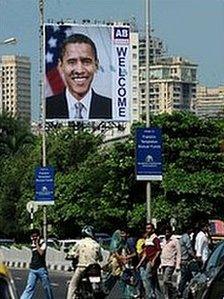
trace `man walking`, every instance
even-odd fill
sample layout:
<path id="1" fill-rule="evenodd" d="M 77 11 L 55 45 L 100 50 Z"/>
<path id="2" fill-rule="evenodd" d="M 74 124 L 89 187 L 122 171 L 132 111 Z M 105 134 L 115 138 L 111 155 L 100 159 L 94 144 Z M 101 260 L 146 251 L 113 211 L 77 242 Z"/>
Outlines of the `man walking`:
<path id="1" fill-rule="evenodd" d="M 33 298 L 36 285 L 38 279 L 40 280 L 42 285 L 44 289 L 46 299 L 53 299 L 53 296 L 46 266 L 46 244 L 43 239 L 40 238 L 40 231 L 37 229 L 33 229 L 31 232 L 31 237 L 32 245 L 31 243 L 32 256 L 30 265 L 30 269 L 29 273 L 26 287 L 20 299 L 31 299 Z"/>
<path id="2" fill-rule="evenodd" d="M 190 268 L 190 263 L 195 257 L 195 255 L 192 246 L 192 242 L 190 237 L 193 232 L 193 228 L 190 224 L 184 228 L 184 232 L 181 237 L 180 239 L 181 253 L 181 276 L 179 284 L 179 292 L 181 296 L 187 284 L 191 279 L 192 278 L 192 274 Z"/>
<path id="3" fill-rule="evenodd" d="M 195 241 L 195 247 L 196 257 L 199 263 L 201 263 L 201 265 L 204 265 L 207 260 L 210 253 L 209 244 L 211 242 L 209 238 L 209 224 L 206 222 L 202 222 L 200 226 L 200 231 L 197 233 Z"/>
<path id="4" fill-rule="evenodd" d="M 172 228 L 169 226 L 167 226 L 165 232 L 165 239 L 162 244 L 161 260 L 161 264 L 163 272 L 163 276 L 164 290 L 165 299 L 171 299 L 177 291 L 175 289 L 173 285 L 172 278 L 174 271 L 179 271 L 180 269 L 181 255 L 181 251 L 179 241 L 175 238 L 173 236 Z"/>
<path id="5" fill-rule="evenodd" d="M 143 250 L 141 254 L 141 259 L 136 269 L 140 269 L 140 274 L 142 279 L 143 285 L 145 291 L 145 295 L 147 299 L 151 299 L 156 298 L 157 295 L 160 291 L 159 283 L 158 280 L 157 271 L 160 261 L 160 255 L 161 251 L 160 242 L 156 234 L 155 233 L 155 228 L 153 224 L 151 223 L 147 223 L 146 228 L 145 240 L 145 244 L 143 244 Z"/>

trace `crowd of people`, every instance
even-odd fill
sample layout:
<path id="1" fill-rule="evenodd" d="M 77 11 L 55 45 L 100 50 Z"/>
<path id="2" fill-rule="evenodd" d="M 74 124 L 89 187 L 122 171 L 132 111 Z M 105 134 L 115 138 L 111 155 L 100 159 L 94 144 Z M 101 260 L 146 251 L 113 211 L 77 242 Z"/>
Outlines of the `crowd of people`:
<path id="1" fill-rule="evenodd" d="M 105 282 L 105 287 L 109 293 L 117 282 L 119 282 L 123 294 L 123 298 L 142 298 L 146 299 L 159 298 L 169 299 L 176 298 L 182 298 L 184 290 L 191 279 L 201 268 L 208 258 L 212 245 L 212 241 L 209 232 L 209 227 L 208 223 L 204 222 L 195 228 L 189 225 L 183 229 L 183 234 L 177 238 L 174 234 L 172 227 L 168 225 L 163 228 L 164 238 L 160 239 L 156 233 L 155 226 L 151 223 L 147 223 L 144 232 L 137 238 L 133 238 L 127 229 L 120 229 L 116 230 L 112 237 L 110 248 L 110 257 L 107 265 L 108 277 Z M 174 284 L 174 272 L 179 278 Z M 160 274 L 160 279 L 157 278 Z"/>
<path id="2" fill-rule="evenodd" d="M 190 225 L 186 226 L 183 230 L 183 234 L 178 238 L 174 235 L 172 227 L 168 225 L 163 228 L 164 233 L 163 238 L 157 236 L 155 227 L 153 223 L 147 223 L 144 231 L 137 236 L 133 237 L 128 228 L 119 228 L 113 233 L 110 244 L 108 260 L 102 268 L 105 274 L 103 282 L 103 289 L 105 294 L 109 295 L 116 283 L 120 286 L 123 299 L 139 298 L 140 299 L 167 299 L 182 298 L 184 290 L 191 279 L 200 269 L 205 263 L 209 256 L 212 245 L 212 241 L 209 232 L 209 227 L 208 223 L 204 222 L 196 228 Z M 102 261 L 102 251 L 99 243 L 95 239 L 93 226 L 85 226 L 82 230 L 83 239 L 73 247 L 68 254 L 77 260 L 76 267 L 68 288 L 67 299 L 73 299 L 77 298 L 78 288 L 82 274 L 86 267 L 94 263 Z M 34 229 L 31 233 L 31 242 L 32 256 L 27 285 L 20 299 L 29 299 L 33 298 L 36 284 L 38 279 L 40 280 L 44 289 L 46 298 L 53 299 L 53 294 L 51 288 L 45 261 L 46 251 L 46 245 L 40 234 L 39 230 Z M 173 284 L 175 272 L 180 279 Z"/>

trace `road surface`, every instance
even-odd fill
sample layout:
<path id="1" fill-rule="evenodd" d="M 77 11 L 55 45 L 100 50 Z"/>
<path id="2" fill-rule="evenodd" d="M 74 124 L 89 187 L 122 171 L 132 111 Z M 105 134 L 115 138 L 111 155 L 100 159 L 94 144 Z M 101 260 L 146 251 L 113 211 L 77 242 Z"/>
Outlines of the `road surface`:
<path id="1" fill-rule="evenodd" d="M 70 272 L 56 271 L 49 271 L 49 275 L 51 283 L 54 299 L 62 299 L 66 298 L 66 295 L 67 283 L 70 279 L 72 275 L 72 273 Z M 25 287 L 28 274 L 28 270 L 26 269 L 10 269 L 12 275 L 19 295 L 20 297 Z M 38 283 L 34 298 L 32 299 L 40 299 L 45 298 L 44 295 L 42 288 L 39 282 Z M 106 298 L 109 299 L 120 299 L 121 297 L 119 293 L 120 293 L 116 285 L 113 291 L 112 289 L 111 295 Z"/>

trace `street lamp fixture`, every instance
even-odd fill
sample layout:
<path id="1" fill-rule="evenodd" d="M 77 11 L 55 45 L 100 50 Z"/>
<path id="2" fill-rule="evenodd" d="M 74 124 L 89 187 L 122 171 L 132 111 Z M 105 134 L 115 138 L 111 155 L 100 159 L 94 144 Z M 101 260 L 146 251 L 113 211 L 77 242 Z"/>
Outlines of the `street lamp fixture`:
<path id="1" fill-rule="evenodd" d="M 1 42 L 0 41 L 0 45 L 4 45 L 15 44 L 17 43 L 17 39 L 15 37 L 11 37 L 11 38 L 6 39 Z"/>

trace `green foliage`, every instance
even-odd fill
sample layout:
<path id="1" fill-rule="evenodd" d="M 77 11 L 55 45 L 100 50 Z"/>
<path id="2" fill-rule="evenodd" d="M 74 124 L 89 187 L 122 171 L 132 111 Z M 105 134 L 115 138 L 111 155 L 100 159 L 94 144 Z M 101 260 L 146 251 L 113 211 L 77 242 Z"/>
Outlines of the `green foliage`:
<path id="1" fill-rule="evenodd" d="M 223 175 L 224 169 L 224 157 L 221 146 L 223 141 L 224 133 L 224 120 L 220 118 L 218 119 L 198 119 L 195 115 L 188 113 L 175 113 L 171 115 L 161 115 L 154 118 L 153 123 L 158 126 L 162 127 L 164 146 L 164 178 L 162 183 L 163 195 L 163 204 L 160 199 L 156 205 L 155 210 L 157 218 L 162 219 L 165 212 L 160 210 L 165 202 L 167 203 L 165 210 L 169 211 L 170 217 L 166 216 L 165 218 L 176 217 L 179 221 L 179 226 L 188 219 L 192 218 L 196 218 L 197 212 L 201 211 L 208 214 L 208 217 L 219 217 L 223 218 L 224 216 L 220 209 L 216 210 L 217 204 L 220 208 L 224 202 L 224 179 Z"/>
<path id="2" fill-rule="evenodd" d="M 4 235 L 14 236 L 16 232 L 20 231 L 18 224 L 20 216 L 17 212 L 17 206 L 19 205 L 19 201 L 22 196 L 22 185 L 23 179 L 26 173 L 29 161 L 27 158 L 32 150 L 35 146 L 35 138 L 28 129 L 27 125 L 22 122 L 11 117 L 6 114 L 2 114 L 0 117 L 0 157 L 1 155 L 0 163 L 1 167 L 0 178 L 0 187 L 1 191 L 0 196 L 0 204 L 1 208 L 0 213 L 0 233 Z"/>
<path id="3" fill-rule="evenodd" d="M 2 157 L 17 154 L 19 151 L 26 150 L 27 146 L 28 145 L 33 143 L 34 139 L 33 135 L 30 132 L 27 124 L 21 121 L 16 119 L 4 112 L 4 113 L 0 115 L 0 156 Z"/>
<path id="4" fill-rule="evenodd" d="M 75 132 L 70 128 L 55 129 L 47 133 L 47 165 L 52 165 L 55 169 L 55 205 L 47 208 L 48 223 L 52 224 L 53 229 L 52 233 L 61 237 L 75 237 L 80 232 L 80 228 L 85 224 L 93 224 L 98 230 L 111 232 L 123 224 L 127 224 L 138 232 L 144 225 L 146 214 L 146 182 L 137 182 L 135 178 L 135 128 L 145 124 L 136 124 L 132 126 L 131 136 L 126 140 L 109 145 L 103 143 L 101 136 L 85 131 Z M 178 228 L 190 219 L 195 218 L 201 213 L 211 218 L 224 218 L 223 212 L 224 208 L 224 122 L 222 118 L 212 119 L 199 119 L 194 114 L 184 113 L 165 114 L 151 117 L 151 126 L 161 127 L 163 134 L 163 161 L 164 167 L 163 182 L 151 182 L 152 216 L 161 222 L 167 222 L 172 216 L 178 220 Z M 33 136 L 23 124 L 7 115 L 2 115 L 0 119 L 0 164 L 1 168 L 0 179 L 0 233 L 16 236 L 24 235 L 28 231 L 30 222 L 29 215 L 26 210 L 26 203 L 34 198 L 34 172 L 36 167 L 41 165 L 42 141 L 40 137 Z M 42 226 L 42 208 L 35 215 L 35 226 Z"/>
<path id="5" fill-rule="evenodd" d="M 47 144 L 47 156 L 49 165 L 55 166 L 56 171 L 63 172 L 71 171 L 72 170 L 77 169 L 78 165 L 86 159 L 89 153 L 93 153 L 97 151 L 98 146 L 103 142 L 100 136 L 96 137 L 88 132 L 79 132 L 78 134 L 74 134 L 73 130 L 70 128 L 64 129 L 56 131 L 56 130 L 52 133 L 47 136 L 48 141 Z"/>

